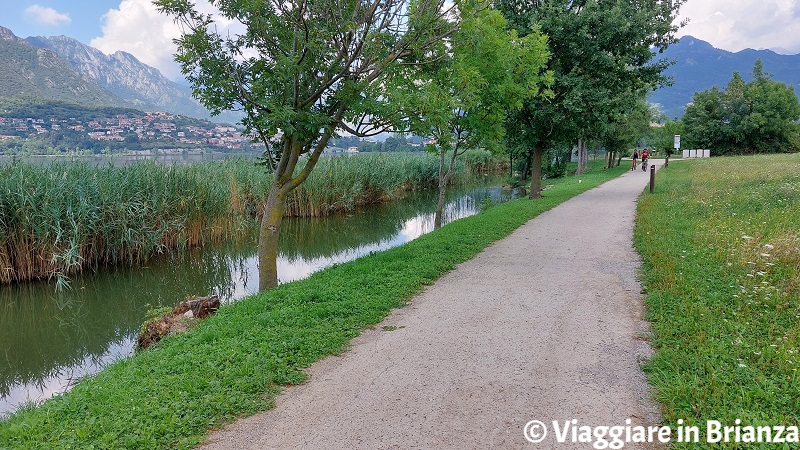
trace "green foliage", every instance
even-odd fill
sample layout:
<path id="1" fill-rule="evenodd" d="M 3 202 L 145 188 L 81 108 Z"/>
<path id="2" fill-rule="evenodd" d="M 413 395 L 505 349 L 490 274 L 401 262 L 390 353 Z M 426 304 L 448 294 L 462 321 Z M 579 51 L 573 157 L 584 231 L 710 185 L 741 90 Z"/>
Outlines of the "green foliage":
<path id="1" fill-rule="evenodd" d="M 516 200 L 495 206 L 472 217 L 458 220 L 404 245 L 315 273 L 310 277 L 222 307 L 218 313 L 184 334 L 166 337 L 155 351 L 145 351 L 116 363 L 94 377 L 81 380 L 71 391 L 33 407 L 26 407 L 0 422 L 0 448 L 36 449 L 137 448 L 142 449 L 189 448 L 200 442 L 208 431 L 243 416 L 271 408 L 279 386 L 304 382 L 304 369 L 320 358 L 345 351 L 349 341 L 365 328 L 380 322 L 393 308 L 400 307 L 429 284 L 540 213 L 619 174 L 625 170 L 599 172 L 595 174 L 558 180 L 541 201 Z"/>
<path id="2" fill-rule="evenodd" d="M 526 158 L 534 149 L 539 159 L 544 149 L 561 144 L 573 144 L 580 139 L 596 139 L 604 141 L 607 147 L 625 147 L 620 142 L 628 140 L 614 134 L 624 132 L 628 122 L 628 114 L 635 109 L 639 97 L 666 81 L 661 73 L 670 63 L 664 60 L 654 60 L 653 48 L 661 52 L 674 41 L 677 27 L 672 24 L 683 1 L 662 2 L 582 1 L 496 0 L 495 4 L 521 36 L 538 31 L 547 35 L 551 57 L 547 66 L 554 79 L 549 88 L 551 96 L 530 98 L 520 110 L 509 115 L 508 148 Z M 534 162 L 532 181 L 537 184 L 540 167 Z"/>
<path id="3" fill-rule="evenodd" d="M 0 272 L 0 283 L 69 275 L 100 265 L 141 262 L 154 253 L 201 244 L 207 239 L 218 240 L 237 233 L 239 221 L 249 220 L 249 212 L 259 210 L 264 203 L 264 178 L 245 160 L 231 160 L 224 164 L 208 163 L 185 166 L 164 166 L 151 163 L 139 163 L 123 168 L 109 166 L 96 168 L 84 163 L 40 165 L 17 162 L 0 168 L 0 265 L 6 269 Z"/>
<path id="4" fill-rule="evenodd" d="M 505 119 L 509 110 L 520 108 L 527 97 L 537 95 L 540 84 L 547 78 L 542 69 L 549 55 L 546 49 L 546 38 L 538 32 L 533 32 L 520 39 L 515 30 L 507 30 L 505 19 L 498 11 L 487 8 L 480 2 L 465 1 L 459 4 L 463 17 L 461 27 L 449 38 L 453 49 L 450 56 L 424 68 L 406 89 L 396 89 L 393 94 L 404 107 L 417 113 L 409 119 L 409 127 L 414 134 L 432 138 L 436 145 L 432 146 L 439 157 L 439 181 L 440 193 L 435 222 L 437 228 L 441 223 L 444 191 L 452 174 L 456 157 L 468 149 L 483 148 L 498 153 L 505 131 Z"/>
<path id="5" fill-rule="evenodd" d="M 307 7 L 289 11 L 271 3 L 236 0 L 213 0 L 221 18 L 246 24 L 246 30 L 229 38 L 216 33 L 215 17 L 199 12 L 188 0 L 157 0 L 160 11 L 187 25 L 186 32 L 179 38 L 176 58 L 201 103 L 215 112 L 242 107 L 247 115 L 243 124 L 266 140 L 280 134 L 279 141 L 297 149 L 301 154 L 311 152 L 320 139 L 326 141 L 338 130 L 348 128 L 345 122 L 358 125 L 365 114 L 370 117 L 372 125 L 382 126 L 396 111 L 386 101 L 399 73 L 396 67 L 401 58 L 414 57 L 416 51 L 433 57 L 444 48 L 437 44 L 456 25 L 446 20 L 447 7 L 441 2 L 406 2 L 378 3 L 375 8 L 366 8 L 358 1 L 316 0 Z M 409 26 L 397 27 L 392 24 L 400 19 Z M 243 59 L 238 56 L 254 52 L 253 56 Z"/>
<path id="6" fill-rule="evenodd" d="M 468 149 L 463 153 L 462 158 L 468 170 L 474 173 L 499 172 L 506 168 L 507 163 L 504 158 L 498 156 L 487 150 L 483 149 Z"/>
<path id="7" fill-rule="evenodd" d="M 615 158 L 619 155 L 626 155 L 629 148 L 634 147 L 639 139 L 649 130 L 649 125 L 651 118 L 651 110 L 645 101 L 645 97 L 640 93 L 634 93 L 634 95 L 627 96 L 629 104 L 625 112 L 615 115 L 614 118 L 603 125 L 602 130 L 599 134 L 599 140 L 606 148 L 609 153 Z"/>
<path id="8" fill-rule="evenodd" d="M 219 18 L 200 12 L 191 0 L 155 0 L 157 8 L 183 25 L 181 36 L 175 40 L 178 48 L 176 58 L 200 102 L 214 113 L 240 108 L 247 114 L 241 123 L 269 148 L 264 153 L 266 163 L 274 174 L 259 240 L 259 287 L 264 290 L 277 284 L 277 249 L 284 198 L 305 181 L 331 138 L 344 132 L 362 136 L 386 130 L 403 122 L 404 114 L 393 101 L 392 90 L 412 80 L 428 59 L 435 60 L 446 55 L 445 38 L 458 29 L 460 17 L 456 6 L 444 0 L 424 1 L 404 0 L 366 4 L 358 0 L 312 0 L 301 5 L 245 0 L 210 0 L 219 12 Z M 244 32 L 225 35 L 217 29 L 216 19 L 244 25 Z"/>
<path id="9" fill-rule="evenodd" d="M 687 147 L 710 148 L 715 155 L 726 154 L 787 152 L 796 152 L 800 149 L 797 145 L 798 127 L 797 121 L 800 117 L 800 101 L 792 88 L 783 83 L 771 80 L 769 75 L 764 73 L 761 61 L 757 59 L 753 71 L 754 81 L 746 83 L 738 73 L 734 73 L 726 89 L 722 91 L 715 87 L 710 90 L 696 93 L 692 105 L 688 106 L 682 120 Z"/>
<path id="10" fill-rule="evenodd" d="M 483 148 L 496 151 L 505 133 L 504 121 L 508 111 L 519 108 L 526 98 L 537 95 L 539 87 L 546 77 L 541 70 L 549 56 L 546 47 L 546 37 L 533 31 L 521 39 L 514 30 L 506 31 L 506 21 L 499 12 L 473 2 L 464 2 L 460 5 L 465 16 L 458 31 L 449 39 L 454 49 L 451 57 L 426 67 L 411 86 L 394 92 L 400 103 L 410 110 L 418 111 L 419 115 L 412 117 L 410 127 L 415 134 L 435 139 L 438 153 L 461 152 L 467 149 Z"/>
<path id="11" fill-rule="evenodd" d="M 567 148 L 568 149 L 552 149 L 549 151 L 545 152 L 545 160 L 542 171 L 543 177 L 547 179 L 564 177 L 567 173 L 567 169 L 571 158 L 571 149 Z"/>
<path id="12" fill-rule="evenodd" d="M 646 306 L 654 334 L 655 355 L 644 368 L 663 407 L 665 424 L 675 427 L 679 419 L 704 428 L 707 420 L 718 420 L 728 425 L 741 418 L 742 426 L 796 424 L 800 419 L 800 381 L 797 355 L 800 349 L 800 241 L 797 225 L 800 221 L 800 168 L 794 155 L 760 155 L 679 163 L 659 172 L 655 194 L 642 196 L 639 202 L 634 238 L 636 247 L 645 259 L 641 275 L 647 291 Z M 697 448 L 696 444 L 675 444 L 675 448 Z"/>
<path id="13" fill-rule="evenodd" d="M 671 155 L 675 152 L 674 143 L 674 135 L 683 135 L 683 131 L 682 122 L 667 120 L 662 124 L 650 126 L 644 137 L 644 147 L 652 149 L 667 155 Z"/>

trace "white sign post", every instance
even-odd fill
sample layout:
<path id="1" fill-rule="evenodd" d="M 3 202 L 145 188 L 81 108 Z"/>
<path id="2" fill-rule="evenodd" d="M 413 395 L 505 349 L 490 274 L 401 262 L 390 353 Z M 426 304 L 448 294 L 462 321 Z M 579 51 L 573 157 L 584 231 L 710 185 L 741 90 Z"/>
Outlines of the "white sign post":
<path id="1" fill-rule="evenodd" d="M 674 148 L 676 149 L 676 153 L 680 148 L 681 135 L 674 135 Z"/>

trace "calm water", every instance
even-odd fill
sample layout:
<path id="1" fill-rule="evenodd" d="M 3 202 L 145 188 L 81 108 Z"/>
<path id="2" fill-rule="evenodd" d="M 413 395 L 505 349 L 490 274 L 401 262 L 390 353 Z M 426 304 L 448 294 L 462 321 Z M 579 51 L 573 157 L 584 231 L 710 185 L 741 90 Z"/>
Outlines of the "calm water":
<path id="1" fill-rule="evenodd" d="M 0 414 L 12 411 L 22 402 L 43 399 L 66 390 L 81 377 L 96 372 L 113 360 L 132 354 L 135 337 L 148 309 L 160 306 L 172 306 L 188 296 L 202 296 L 216 293 L 225 301 L 234 301 L 257 291 L 256 229 L 250 238 L 241 243 L 217 245 L 193 250 L 181 256 L 168 256 L 151 260 L 145 267 L 112 269 L 85 277 L 73 278 L 70 291 L 56 293 L 52 284 L 38 282 L 0 288 Z M 433 229 L 435 193 L 418 193 L 412 198 L 376 207 L 349 215 L 317 219 L 292 219 L 284 221 L 281 238 L 278 274 L 281 282 L 301 279 L 322 268 L 405 243 Z M 482 199 L 488 196 L 498 201 L 510 198 L 511 194 L 502 192 L 499 187 L 480 187 L 468 189 L 452 189 L 445 213 L 445 222 L 475 214 Z"/>

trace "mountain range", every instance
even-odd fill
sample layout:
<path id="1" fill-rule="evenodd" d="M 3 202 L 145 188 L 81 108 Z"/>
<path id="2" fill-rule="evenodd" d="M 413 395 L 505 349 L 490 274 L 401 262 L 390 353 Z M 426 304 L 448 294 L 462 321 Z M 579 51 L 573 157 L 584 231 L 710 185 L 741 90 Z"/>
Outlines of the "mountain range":
<path id="1" fill-rule="evenodd" d="M 782 82 L 794 88 L 796 93 L 800 87 L 800 55 L 783 55 L 770 50 L 761 50 L 747 49 L 737 52 L 732 52 L 715 48 L 709 43 L 691 36 L 684 36 L 676 43 L 667 48 L 665 52 L 657 57 L 676 61 L 663 73 L 673 79 L 674 85 L 658 89 L 649 96 L 648 100 L 658 105 L 661 111 L 671 119 L 680 118 L 683 114 L 686 104 L 690 103 L 695 92 L 704 91 L 716 86 L 724 90 L 736 70 L 747 81 L 753 80 L 751 74 L 754 63 L 758 58 L 762 60 L 765 73 L 772 74 L 773 80 Z"/>
<path id="2" fill-rule="evenodd" d="M 211 119 L 209 112 L 191 95 L 191 88 L 169 80 L 156 69 L 141 62 L 132 55 L 121 51 L 109 55 L 67 36 L 19 38 L 10 30 L 0 26 L 0 109 L 22 104 L 57 102 L 71 103 L 88 107 L 124 107 L 155 111 L 164 111 L 196 118 L 233 123 L 242 119 L 242 113 L 228 112 Z M 782 55 L 770 50 L 756 50 L 750 49 L 734 52 L 718 49 L 707 42 L 690 36 L 685 36 L 655 58 L 664 58 L 676 62 L 665 70 L 664 74 L 672 78 L 673 84 L 652 92 L 648 99 L 671 119 L 680 118 L 695 92 L 707 90 L 714 86 L 724 88 L 736 70 L 749 82 L 754 62 L 760 58 L 766 73 L 772 74 L 774 80 L 783 82 L 797 89 L 800 85 L 800 55 Z"/>
<path id="3" fill-rule="evenodd" d="M 121 51 L 109 55 L 67 36 L 18 38 L 10 29 L 0 27 L 0 96 L 14 104 L 37 102 L 58 101 L 90 107 L 128 107 L 143 110 L 165 111 L 190 117 L 234 123 L 241 119 L 242 114 L 234 112 L 227 112 L 212 118 L 209 113 L 191 94 L 191 88 L 174 82 L 166 78 L 156 69 L 141 62 L 132 55 Z"/>

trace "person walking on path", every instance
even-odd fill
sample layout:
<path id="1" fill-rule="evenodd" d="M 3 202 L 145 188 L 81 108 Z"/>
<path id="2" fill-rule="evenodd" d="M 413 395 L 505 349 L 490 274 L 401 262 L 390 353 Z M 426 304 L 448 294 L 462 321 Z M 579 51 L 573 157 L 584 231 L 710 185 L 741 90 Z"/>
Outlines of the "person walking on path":
<path id="1" fill-rule="evenodd" d="M 441 278 L 379 324 L 361 332 L 344 354 L 323 359 L 310 367 L 306 384 L 284 388 L 273 409 L 238 421 L 212 433 L 200 450 L 329 449 L 554 449 L 591 448 L 592 444 L 572 442 L 571 433 L 559 444 L 553 424 L 576 421 L 576 426 L 652 426 L 660 423 L 659 408 L 653 402 L 639 363 L 650 354 L 641 288 L 634 276 L 641 263 L 631 244 L 635 209 L 630 207 L 645 187 L 644 178 L 627 172 L 536 217 Z M 625 448 L 653 448 L 630 443 Z"/>
<path id="2" fill-rule="evenodd" d="M 632 171 L 636 169 L 637 167 L 637 161 L 639 156 L 638 151 L 639 150 L 634 149 L 632 156 L 632 167 L 631 169 Z"/>

